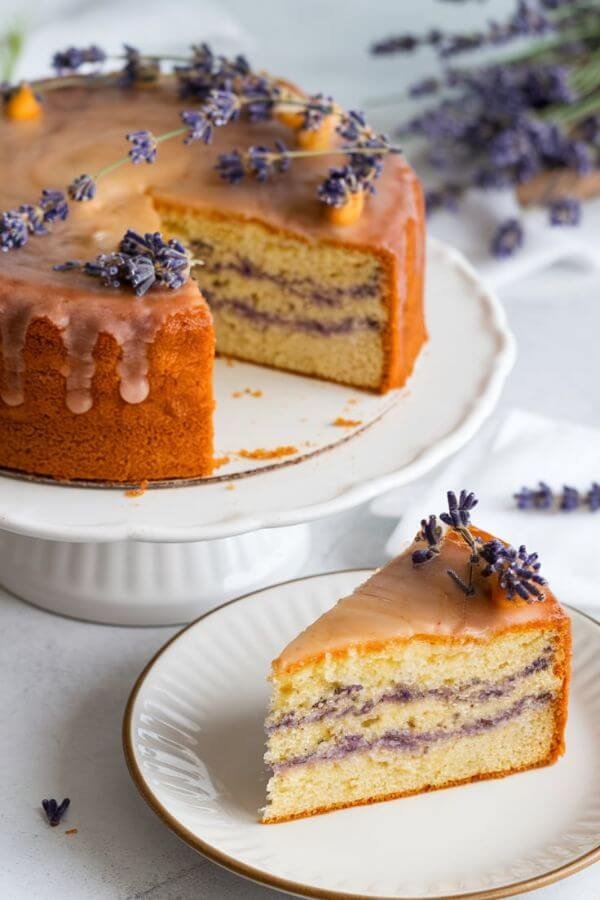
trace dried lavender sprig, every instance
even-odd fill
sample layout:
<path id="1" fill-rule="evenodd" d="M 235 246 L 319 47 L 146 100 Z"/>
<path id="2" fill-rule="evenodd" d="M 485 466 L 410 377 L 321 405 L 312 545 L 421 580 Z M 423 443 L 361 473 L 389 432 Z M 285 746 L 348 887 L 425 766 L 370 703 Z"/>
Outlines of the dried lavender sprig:
<path id="1" fill-rule="evenodd" d="M 52 66 L 56 71 L 60 75 L 77 71 L 83 66 L 88 64 L 97 65 L 101 65 L 106 61 L 107 57 L 106 53 L 99 47 L 95 45 L 91 45 L 85 48 L 77 48 L 72 46 L 63 51 L 55 53 L 52 60 Z"/>
<path id="2" fill-rule="evenodd" d="M 90 277 L 98 278 L 103 286 L 110 288 L 131 287 L 138 297 L 142 297 L 153 287 L 162 287 L 172 290 L 179 289 L 189 278 L 191 266 L 201 264 L 200 260 L 192 259 L 183 244 L 174 239 L 165 241 L 159 232 L 142 234 L 129 229 L 123 237 L 116 252 L 100 254 L 95 260 L 83 263 L 73 260 L 54 266 L 56 271 L 70 271 L 78 269 Z"/>
<path id="3" fill-rule="evenodd" d="M 548 509 L 552 507 L 554 502 L 554 495 L 552 489 L 544 481 L 539 481 L 537 488 L 533 489 L 526 487 L 522 487 L 520 492 L 513 495 L 519 509 Z"/>
<path id="4" fill-rule="evenodd" d="M 446 570 L 449 577 L 466 596 L 472 596 L 475 592 L 473 578 L 475 566 L 481 566 L 480 573 L 482 577 L 498 576 L 498 584 L 511 600 L 517 596 L 528 602 L 541 601 L 545 596 L 539 588 L 547 582 L 539 573 L 540 564 L 537 553 L 529 553 L 523 544 L 516 550 L 496 539 L 485 542 L 470 532 L 470 511 L 479 503 L 473 492 L 462 490 L 458 498 L 453 490 L 448 492 L 448 512 L 444 512 L 439 516 L 445 524 L 465 541 L 470 551 L 466 580 L 453 569 Z M 413 551 L 412 562 L 417 567 L 429 562 L 440 552 L 441 533 L 435 516 L 430 516 L 428 520 L 422 520 L 421 528 L 416 537 L 416 541 L 425 541 L 428 547 Z M 600 485 L 593 485 L 597 490 L 594 501 L 600 506 Z M 530 502 L 533 493 L 524 488 L 523 496 Z"/>
<path id="5" fill-rule="evenodd" d="M 447 495 L 448 507 L 448 512 L 444 512 L 440 514 L 440 519 L 446 524 L 456 529 L 469 526 L 471 510 L 479 503 L 473 491 L 472 493 L 462 489 L 458 498 L 454 491 L 448 491 Z"/>
<path id="6" fill-rule="evenodd" d="M 63 221 L 67 218 L 69 210 L 65 195 L 61 191 L 44 188 L 37 204 L 23 204 L 16 210 L 10 210 L 0 214 L 0 250 L 5 252 L 22 247 L 27 243 L 30 235 L 43 235 L 49 233 L 51 224 L 57 221 Z"/>
<path id="7" fill-rule="evenodd" d="M 42 799 L 42 806 L 46 815 L 49 825 L 55 827 L 59 825 L 70 804 L 70 798 L 65 798 L 60 804 L 54 799 Z"/>
<path id="8" fill-rule="evenodd" d="M 524 545 L 519 546 L 518 550 L 495 539 L 481 545 L 480 556 L 486 565 L 481 571 L 482 576 L 487 577 L 493 574 L 498 574 L 498 585 L 505 590 L 509 599 L 513 599 L 516 595 L 529 602 L 533 600 L 542 601 L 545 597 L 539 586 L 546 585 L 546 580 L 539 574 L 540 564 L 537 553 L 529 553 Z"/>
<path id="9" fill-rule="evenodd" d="M 427 43 L 433 45 L 441 58 L 488 44 L 498 45 L 523 34 L 552 33 L 553 39 L 533 42 L 519 56 L 505 57 L 498 62 L 461 70 L 447 68 L 437 77 L 424 80 L 422 92 L 444 92 L 436 104 L 407 123 L 402 129 L 422 136 L 428 143 L 430 161 L 441 170 L 446 183 L 459 180 L 462 194 L 469 186 L 497 189 L 521 184 L 547 169 L 568 168 L 582 175 L 600 162 L 596 125 L 591 133 L 583 123 L 600 121 L 600 16 L 597 5 L 583 0 L 521 0 L 510 20 L 473 35 L 446 35 L 438 32 L 390 43 L 384 50 L 409 50 Z M 521 245 L 520 227 L 501 230 L 492 243 L 492 250 L 502 257 L 512 255 Z M 562 203 L 549 213 L 551 224 L 577 224 L 578 205 Z M 432 194 L 429 210 L 446 206 L 444 186 Z M 421 83 L 416 84 L 414 94 L 420 95 Z M 389 102 L 390 98 L 380 98 L 379 102 Z"/>
<path id="10" fill-rule="evenodd" d="M 510 41 L 518 38 L 538 36 L 550 33 L 561 24 L 550 12 L 556 9 L 556 5 L 551 5 L 552 0 L 543 0 L 539 3 L 528 0 L 519 0 L 513 14 L 505 21 L 501 23 L 490 21 L 486 29 L 464 33 L 446 33 L 434 28 L 424 35 L 417 35 L 406 33 L 381 40 L 372 45 L 371 52 L 377 55 L 387 55 L 401 53 L 410 53 L 424 46 L 431 46 L 441 59 L 490 46 L 504 45 Z"/>
<path id="11" fill-rule="evenodd" d="M 600 509 L 600 484 L 593 482 L 589 490 L 585 494 L 575 487 L 564 485 L 561 492 L 555 494 L 545 482 L 539 482 L 538 489 L 524 487 L 518 492 L 513 495 L 519 509 L 524 510 L 536 509 L 541 510 L 550 510 L 554 508 L 564 512 L 570 512 L 587 505 L 590 511 L 594 512 Z"/>
<path id="12" fill-rule="evenodd" d="M 332 169 L 319 187 L 317 193 L 320 200 L 327 205 L 340 206 L 346 201 L 348 194 L 362 190 L 371 191 L 374 179 L 380 171 L 379 163 L 372 162 L 387 154 L 401 152 L 399 148 L 390 145 L 377 147 L 365 147 L 360 144 L 316 150 L 289 150 L 282 141 L 276 141 L 274 148 L 261 146 L 251 147 L 244 151 L 234 150 L 220 155 L 216 168 L 222 178 L 232 184 L 237 184 L 247 175 L 251 175 L 260 181 L 265 181 L 275 175 L 286 171 L 293 160 L 302 158 L 347 155 L 353 161 L 340 169 Z"/>
<path id="13" fill-rule="evenodd" d="M 442 528 L 438 525 L 436 515 L 431 515 L 426 519 L 421 520 L 421 528 L 414 539 L 417 541 L 423 541 L 427 544 L 426 548 L 415 550 L 412 554 L 412 563 L 417 566 L 429 561 L 440 552 L 440 544 L 442 536 Z"/>

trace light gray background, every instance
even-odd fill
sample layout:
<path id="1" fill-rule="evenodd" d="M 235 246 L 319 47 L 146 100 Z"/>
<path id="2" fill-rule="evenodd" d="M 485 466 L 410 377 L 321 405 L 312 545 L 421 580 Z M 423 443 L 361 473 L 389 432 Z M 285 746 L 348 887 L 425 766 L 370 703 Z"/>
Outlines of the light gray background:
<path id="1" fill-rule="evenodd" d="M 274 893 L 221 870 L 178 841 L 145 806 L 129 779 L 121 753 L 120 730 L 122 713 L 131 685 L 151 655 L 174 633 L 174 629 L 118 629 L 64 620 L 31 607 L 0 591 L 0 896 L 9 900 L 29 898 L 191 900 L 195 898 L 269 898 Z M 365 44 L 389 32 L 443 24 L 457 27 L 487 11 L 499 15 L 511 2 L 453 3 L 341 0 L 253 0 L 224 0 L 211 6 L 231 13 L 255 62 L 296 79 L 308 88 L 331 93 L 345 103 L 358 105 L 367 97 L 393 90 L 395 84 L 418 76 L 427 60 L 411 58 L 375 62 L 365 54 Z M 519 343 L 519 357 L 504 394 L 500 408 L 520 407 L 593 425 L 600 425 L 599 381 L 600 277 L 562 265 L 500 293 Z M 152 36 L 154 48 L 173 44 L 172 31 L 202 40 L 206 6 L 203 2 L 163 2 L 78 3 L 65 0 L 0 4 L 0 29 L 16 14 L 57 38 L 32 39 L 37 54 L 49 54 L 56 46 L 100 40 L 96 34 L 80 29 L 76 12 L 93 10 L 101 21 L 112 20 L 117 35 L 133 9 L 139 24 L 126 28 L 122 37 L 136 42 L 136 31 Z M 374 518 L 365 507 L 314 525 L 314 550 L 305 571 L 312 572 L 382 563 L 382 547 L 395 522 Z M 599 900 L 600 868 L 595 866 L 565 881 L 527 896 L 541 900 Z M 65 837 L 64 828 L 48 829 L 39 811 L 41 797 L 70 795 L 73 805 L 64 827 L 78 827 L 78 835 Z M 384 127 L 392 122 L 389 111 L 378 124 Z"/>

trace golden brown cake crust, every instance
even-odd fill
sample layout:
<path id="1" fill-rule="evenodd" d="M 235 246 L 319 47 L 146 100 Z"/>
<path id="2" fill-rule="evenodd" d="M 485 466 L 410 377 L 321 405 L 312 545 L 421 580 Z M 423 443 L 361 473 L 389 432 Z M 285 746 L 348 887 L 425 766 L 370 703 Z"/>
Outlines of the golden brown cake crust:
<path id="1" fill-rule="evenodd" d="M 108 482 L 141 482 L 146 480 L 191 477 L 211 473 L 213 457 L 212 430 L 212 371 L 214 351 L 214 337 L 208 309 L 203 303 L 194 309 L 167 317 L 148 350 L 149 395 L 141 404 L 125 403 L 120 396 L 117 369 L 122 351 L 112 336 L 103 332 L 99 335 L 94 352 L 96 367 L 91 389 L 93 404 L 89 412 L 78 414 L 71 412 L 66 405 L 64 370 L 67 355 L 59 329 L 47 319 L 36 319 L 29 327 L 24 353 L 24 387 L 26 402 L 16 406 L 0 405 L 0 467 L 65 480 L 81 479 Z M 3 377 L 2 357 L 0 352 L 0 385 Z"/>
<path id="2" fill-rule="evenodd" d="M 261 824 L 275 824 L 327 813 L 340 809 L 367 805 L 435 791 L 490 779 L 499 779 L 520 772 L 547 766 L 555 763 L 565 750 L 558 735 L 552 749 L 546 758 L 533 765 L 520 766 L 498 772 L 484 773 L 467 778 L 448 781 L 442 784 L 366 798 L 355 801 L 325 805 L 293 815 L 261 819 Z"/>

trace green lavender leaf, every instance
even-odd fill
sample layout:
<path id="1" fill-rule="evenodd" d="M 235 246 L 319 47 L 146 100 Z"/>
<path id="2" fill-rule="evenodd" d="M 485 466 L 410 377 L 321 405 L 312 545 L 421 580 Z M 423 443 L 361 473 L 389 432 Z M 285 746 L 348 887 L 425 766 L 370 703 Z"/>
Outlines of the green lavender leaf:
<path id="1" fill-rule="evenodd" d="M 25 36 L 23 27 L 18 24 L 14 24 L 3 33 L 0 37 L 0 80 L 8 82 L 12 80 L 16 67 L 19 58 L 23 49 Z"/>

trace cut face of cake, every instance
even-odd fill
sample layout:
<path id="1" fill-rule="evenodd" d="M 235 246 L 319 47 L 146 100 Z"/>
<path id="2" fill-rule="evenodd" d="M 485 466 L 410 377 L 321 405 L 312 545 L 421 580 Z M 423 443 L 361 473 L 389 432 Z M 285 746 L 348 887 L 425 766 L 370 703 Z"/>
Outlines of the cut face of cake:
<path id="1" fill-rule="evenodd" d="M 266 761 L 272 772 L 263 822 L 270 823 L 508 774 L 554 762 L 563 751 L 570 658 L 570 620 L 548 589 L 541 600 L 510 599 L 494 577 L 483 577 L 481 564 L 474 569 L 472 593 L 466 595 L 447 574 L 448 569 L 468 575 L 470 548 L 451 531 L 439 543 L 427 565 L 414 565 L 413 553 L 424 545 L 418 543 L 380 570 L 292 641 L 272 665 L 273 696 L 266 724 L 268 739 Z M 472 530 L 481 541 L 491 537 Z"/>
<path id="2" fill-rule="evenodd" d="M 185 201 L 178 199 L 176 192 L 155 191 L 154 201 L 166 230 L 182 240 L 204 264 L 193 272 L 214 316 L 218 353 L 273 367 L 380 392 L 403 385 L 410 374 L 425 337 L 422 303 L 424 254 L 422 197 L 419 183 L 403 158 L 388 159 L 376 197 L 377 218 L 370 212 L 351 227 L 337 227 L 325 221 L 313 201 L 323 162 L 306 160 L 293 177 L 263 185 L 253 183 L 214 190 L 209 180 L 201 203 L 187 191 Z M 285 129 L 275 122 L 266 126 L 253 125 L 253 140 L 266 144 L 285 137 Z M 228 141 L 247 142 L 247 126 L 235 125 L 215 138 L 216 151 Z"/>

